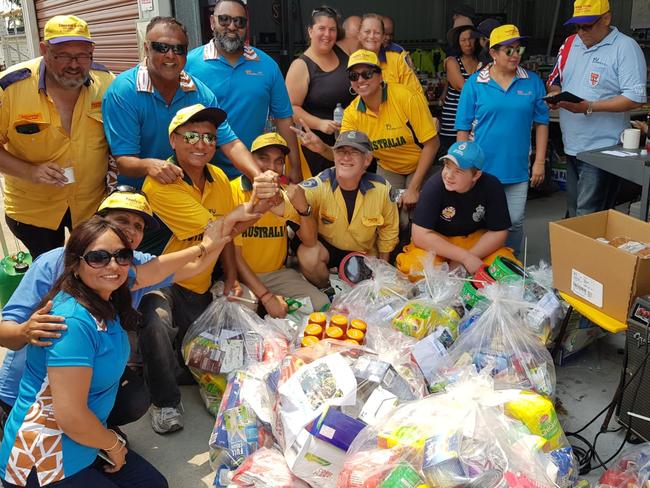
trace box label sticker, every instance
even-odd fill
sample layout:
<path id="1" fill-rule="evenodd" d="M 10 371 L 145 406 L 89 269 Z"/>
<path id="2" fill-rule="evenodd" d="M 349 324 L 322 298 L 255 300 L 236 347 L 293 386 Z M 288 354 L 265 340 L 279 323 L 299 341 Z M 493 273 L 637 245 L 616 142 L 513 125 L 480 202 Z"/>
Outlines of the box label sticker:
<path id="1" fill-rule="evenodd" d="M 599 307 L 603 307 L 603 284 L 572 268 L 571 291 L 576 295 Z"/>

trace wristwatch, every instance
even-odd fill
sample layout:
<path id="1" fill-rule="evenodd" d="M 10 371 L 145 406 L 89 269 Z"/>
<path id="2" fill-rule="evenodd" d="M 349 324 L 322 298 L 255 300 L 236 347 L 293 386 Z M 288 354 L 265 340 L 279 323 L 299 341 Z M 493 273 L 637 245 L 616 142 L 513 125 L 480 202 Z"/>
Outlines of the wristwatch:
<path id="1" fill-rule="evenodd" d="M 589 101 L 588 104 L 587 109 L 585 113 L 586 116 L 590 116 L 593 112 L 593 103 L 595 102 Z"/>
<path id="2" fill-rule="evenodd" d="M 307 209 L 303 212 L 299 211 L 301 210 L 296 209 L 297 212 L 300 216 L 307 217 L 311 216 L 312 212 L 312 206 L 308 204 L 307 207 Z"/>

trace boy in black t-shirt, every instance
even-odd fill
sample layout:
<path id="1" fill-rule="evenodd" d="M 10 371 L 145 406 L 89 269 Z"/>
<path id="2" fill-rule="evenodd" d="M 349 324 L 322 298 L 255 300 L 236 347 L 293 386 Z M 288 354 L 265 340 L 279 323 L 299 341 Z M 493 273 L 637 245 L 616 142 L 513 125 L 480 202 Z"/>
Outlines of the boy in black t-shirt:
<path id="1" fill-rule="evenodd" d="M 511 224 L 504 190 L 497 178 L 481 171 L 484 161 L 484 154 L 479 145 L 473 142 L 457 142 L 450 147 L 447 155 L 440 158 L 444 165 L 442 171 L 432 176 L 423 187 L 415 210 L 412 228 L 412 241 L 397 258 L 397 267 L 405 273 L 413 272 L 421 268 L 419 258 L 429 252 L 435 253 L 438 261 L 447 261 L 463 265 L 472 275 L 484 264 L 489 264 L 498 255 L 515 259 L 510 249 L 504 246 Z"/>

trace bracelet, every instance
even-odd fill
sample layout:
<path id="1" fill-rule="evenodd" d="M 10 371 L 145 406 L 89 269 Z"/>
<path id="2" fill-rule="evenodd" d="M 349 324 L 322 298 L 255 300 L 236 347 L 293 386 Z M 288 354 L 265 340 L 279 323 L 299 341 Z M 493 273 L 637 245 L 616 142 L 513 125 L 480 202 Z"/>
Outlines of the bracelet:
<path id="1" fill-rule="evenodd" d="M 115 444 L 110 448 L 106 449 L 103 450 L 106 452 L 110 452 L 117 448 L 118 445 L 121 444 L 124 446 L 124 444 L 122 444 L 120 436 L 113 430 L 111 429 L 107 429 L 111 432 L 115 434 L 116 438 Z"/>
<path id="2" fill-rule="evenodd" d="M 199 254 L 198 258 L 202 258 L 205 253 L 206 255 L 206 251 L 207 253 L 205 246 L 201 243 L 200 243 L 196 245 L 198 246 L 200 250 L 200 254 Z"/>
<path id="3" fill-rule="evenodd" d="M 265 304 L 265 298 L 267 295 L 272 297 L 274 295 L 269 291 L 268 290 L 261 296 L 260 297 L 260 301 L 264 306 Z M 267 299 L 266 301 L 268 301 Z"/>

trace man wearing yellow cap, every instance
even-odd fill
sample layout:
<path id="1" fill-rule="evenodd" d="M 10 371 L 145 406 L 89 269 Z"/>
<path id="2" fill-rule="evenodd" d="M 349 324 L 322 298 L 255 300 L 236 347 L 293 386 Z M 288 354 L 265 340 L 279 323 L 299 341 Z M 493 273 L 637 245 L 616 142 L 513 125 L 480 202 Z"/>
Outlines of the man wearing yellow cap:
<path id="1" fill-rule="evenodd" d="M 94 45 L 86 22 L 72 15 L 62 15 L 51 18 L 45 25 L 43 40 L 39 46 L 41 56 L 14 66 L 0 75 L 0 170 L 5 176 L 5 208 L 7 224 L 16 237 L 24 243 L 34 258 L 49 250 L 63 245 L 65 226 L 69 229 L 92 216 L 104 196 L 109 153 L 102 121 L 102 97 L 114 77 L 106 68 L 93 62 Z"/>
<path id="2" fill-rule="evenodd" d="M 274 317 L 285 317 L 288 308 L 284 298 L 309 297 L 314 310 L 321 310 L 329 301 L 327 296 L 303 277 L 297 270 L 285 267 L 288 243 L 287 232 L 287 221 L 301 225 L 298 234 L 303 246 L 316 245 L 317 237 L 317 225 L 311 213 L 311 208 L 306 199 L 304 191 L 299 186 L 290 186 L 283 199 L 282 203 L 264 214 L 257 222 L 242 234 L 242 246 L 236 246 L 236 254 L 239 277 L 258 301 L 263 305 L 268 314 Z M 286 156 L 289 152 L 288 144 L 282 136 L 277 133 L 266 133 L 256 138 L 252 143 L 251 152 L 262 173 L 270 170 L 280 175 L 284 173 Z M 252 195 L 252 184 L 246 176 L 241 176 L 231 182 L 236 205 L 248 202 Z"/>
<path id="3" fill-rule="evenodd" d="M 621 132 L 629 126 L 629 111 L 642 106 L 646 101 L 647 68 L 644 54 L 636 42 L 611 25 L 612 17 L 608 0 L 575 0 L 573 16 L 565 24 L 573 24 L 578 32 L 567 38 L 559 50 L 556 65 L 548 80 L 549 94 L 569 92 L 583 100 L 579 103 L 563 102 L 550 107 L 560 109 L 559 113 L 565 153 L 567 157 L 567 205 L 569 216 L 582 215 L 614 207 L 620 179 L 577 159 L 576 155 L 581 152 L 618 144 Z"/>

